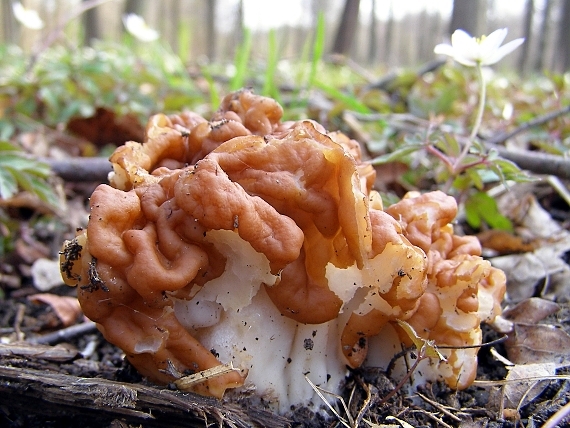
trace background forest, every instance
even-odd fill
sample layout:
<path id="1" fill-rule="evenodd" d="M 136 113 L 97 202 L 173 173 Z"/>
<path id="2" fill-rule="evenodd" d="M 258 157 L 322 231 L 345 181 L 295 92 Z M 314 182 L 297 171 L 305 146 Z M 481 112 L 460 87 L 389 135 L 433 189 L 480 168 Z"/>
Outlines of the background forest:
<path id="1" fill-rule="evenodd" d="M 455 28 L 462 28 L 472 34 L 486 34 L 495 28 L 509 27 L 509 38 L 526 37 L 525 46 L 502 64 L 524 72 L 550 70 L 562 71 L 570 68 L 570 4 L 563 0 L 515 0 L 511 1 L 489 0 L 386 1 L 368 0 L 299 0 L 284 2 L 245 0 L 167 0 L 158 2 L 149 0 L 64 0 L 50 1 L 28 0 L 24 5 L 37 11 L 47 24 L 39 31 L 20 27 L 12 17 L 12 0 L 1 0 L 0 42 L 20 44 L 27 52 L 52 39 L 47 35 L 63 30 L 70 46 L 92 43 L 94 39 L 120 41 L 124 31 L 121 21 L 122 13 L 135 13 L 142 16 L 150 27 L 158 30 L 162 42 L 166 44 L 186 62 L 202 61 L 231 63 L 237 48 L 243 40 L 243 30 L 248 27 L 256 41 L 252 57 L 261 60 L 268 57 L 267 35 L 271 28 L 275 33 L 275 48 L 280 59 L 298 60 L 321 12 L 324 17 L 326 32 L 326 51 L 346 55 L 361 65 L 384 68 L 415 65 L 433 59 L 432 47 L 448 38 Z M 91 8 L 79 17 L 70 20 L 81 8 Z"/>

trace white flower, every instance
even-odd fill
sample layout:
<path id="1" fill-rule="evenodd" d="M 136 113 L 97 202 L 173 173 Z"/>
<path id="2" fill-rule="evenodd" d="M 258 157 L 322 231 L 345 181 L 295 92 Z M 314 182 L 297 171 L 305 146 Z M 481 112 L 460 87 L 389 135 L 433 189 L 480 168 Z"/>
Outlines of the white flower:
<path id="1" fill-rule="evenodd" d="M 434 53 L 439 54 L 448 55 L 461 64 L 468 66 L 475 66 L 478 64 L 483 66 L 495 64 L 505 56 L 513 51 L 524 42 L 524 38 L 518 38 L 502 46 L 501 45 L 507 34 L 508 30 L 505 28 L 494 31 L 490 35 L 479 38 L 472 37 L 463 30 L 456 30 L 451 37 L 451 45 L 447 44 L 438 44 L 434 49 Z"/>
<path id="2" fill-rule="evenodd" d="M 35 10 L 27 9 L 19 2 L 14 2 L 12 5 L 13 12 L 15 17 L 21 24 L 30 29 L 38 30 L 44 28 L 44 23 L 41 19 L 38 14 Z"/>
<path id="3" fill-rule="evenodd" d="M 158 39 L 159 33 L 155 30 L 149 27 L 146 23 L 143 18 L 138 15 L 134 14 L 129 14 L 127 15 L 123 15 L 123 22 L 128 32 L 138 39 L 144 42 L 150 42 Z"/>

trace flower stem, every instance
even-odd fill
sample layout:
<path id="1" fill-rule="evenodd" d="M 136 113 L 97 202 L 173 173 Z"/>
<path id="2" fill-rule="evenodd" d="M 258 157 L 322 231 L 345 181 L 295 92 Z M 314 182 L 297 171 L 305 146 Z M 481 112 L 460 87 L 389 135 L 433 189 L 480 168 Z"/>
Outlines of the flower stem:
<path id="1" fill-rule="evenodd" d="M 473 142 L 477 135 L 481 126 L 486 100 L 486 83 L 483 74 L 482 67 L 479 61 L 476 66 L 480 88 L 479 101 L 476 119 L 474 124 L 470 135 L 460 155 L 456 160 L 454 166 L 454 170 L 456 173 L 459 172 L 460 165 L 465 156 L 468 154 Z"/>

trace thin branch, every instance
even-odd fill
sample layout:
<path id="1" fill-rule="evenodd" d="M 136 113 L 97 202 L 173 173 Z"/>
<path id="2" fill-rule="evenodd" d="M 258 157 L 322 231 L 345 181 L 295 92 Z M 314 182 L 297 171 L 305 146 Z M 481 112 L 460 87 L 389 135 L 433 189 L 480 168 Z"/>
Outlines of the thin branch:
<path id="1" fill-rule="evenodd" d="M 534 127 L 542 125 L 563 115 L 570 113 L 570 105 L 563 108 L 537 117 L 529 121 L 524 123 L 518 127 L 511 131 L 507 133 L 501 133 L 497 134 L 486 140 L 486 144 L 500 144 L 513 137 Z"/>
<path id="2" fill-rule="evenodd" d="M 535 151 L 506 149 L 505 147 L 488 143 L 484 143 L 486 147 L 495 149 L 502 158 L 512 161 L 522 169 L 530 171 L 539 174 L 554 175 L 561 178 L 570 179 L 570 159 L 559 156 Z"/>
<path id="3" fill-rule="evenodd" d="M 562 426 L 561 424 L 564 419 L 570 416 L 570 403 L 568 403 L 560 409 L 552 416 L 546 421 L 542 428 L 554 428 L 558 426 Z"/>
<path id="4" fill-rule="evenodd" d="M 94 158 L 73 157 L 66 159 L 41 158 L 37 159 L 49 165 L 52 171 L 57 175 L 66 181 L 73 182 L 106 182 L 108 175 L 112 170 L 111 164 L 107 158 Z"/>
<path id="5" fill-rule="evenodd" d="M 58 343 L 67 341 L 81 335 L 92 333 L 97 331 L 96 325 L 94 322 L 88 321 L 65 328 L 59 330 L 45 335 L 28 339 L 27 342 L 35 344 L 45 344 L 54 345 Z"/>

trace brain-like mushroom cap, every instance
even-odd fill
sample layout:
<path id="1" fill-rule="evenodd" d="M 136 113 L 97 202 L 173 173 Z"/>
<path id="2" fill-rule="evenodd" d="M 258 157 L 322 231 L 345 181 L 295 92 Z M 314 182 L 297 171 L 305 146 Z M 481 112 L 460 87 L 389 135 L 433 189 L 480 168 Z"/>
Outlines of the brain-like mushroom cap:
<path id="1" fill-rule="evenodd" d="M 220 364 L 218 354 L 250 371 L 250 378 L 262 385 L 266 380 L 256 363 L 256 352 L 245 353 L 264 333 L 278 331 L 245 324 L 264 313 L 285 330 L 292 350 L 311 353 L 317 333 L 336 367 L 322 373 L 324 385 L 331 376 L 338 386 L 347 364 L 357 368 L 366 358 L 369 338 L 378 335 L 387 323 L 406 319 L 420 334 L 449 345 L 480 344 L 479 322 L 495 317 L 504 288 L 504 278 L 479 257 L 479 247 L 472 239 L 455 236 L 450 225 L 457 208 L 454 199 L 439 192 L 406 199 L 384 211 L 378 195 L 371 190 L 375 173 L 371 166 L 361 160 L 358 144 L 341 133 L 329 133 L 312 120 L 281 124 L 282 108 L 274 101 L 244 90 L 227 96 L 211 122 L 191 113 L 174 116 L 158 115 L 150 119 L 144 144 L 128 143 L 113 154 L 112 186 L 100 185 L 92 195 L 89 226 L 66 246 L 62 254 L 62 270 L 68 284 L 79 285 L 79 298 L 86 315 L 96 322 L 107 339 L 122 348 L 140 372 L 157 382 L 172 382 L 174 372 L 205 370 Z M 245 369 L 207 380 L 194 388 L 199 392 L 217 396 L 245 381 Z M 464 351 L 451 352 L 448 366 L 441 366 L 438 373 L 456 387 L 458 377 L 472 379 L 473 351 L 467 368 L 452 360 Z M 292 364 L 288 346 L 280 345 L 283 359 L 300 373 L 313 370 Z M 296 343 L 311 325 L 316 326 L 303 345 Z M 249 343 L 237 351 L 237 339 Z M 211 343 L 211 336 L 225 343 Z"/>
<path id="2" fill-rule="evenodd" d="M 470 385 L 475 380 L 477 365 L 476 355 L 482 340 L 481 323 L 493 320 L 501 311 L 500 305 L 506 290 L 506 279 L 503 272 L 493 267 L 480 257 L 481 248 L 478 240 L 472 236 L 456 236 L 449 222 L 455 218 L 457 207 L 455 200 L 439 191 L 421 195 L 411 194 L 385 211 L 399 221 L 407 238 L 426 252 L 428 259 L 428 283 L 426 292 L 420 301 L 419 308 L 407 321 L 419 335 L 441 346 L 448 346 L 457 348 L 441 350 L 447 358 L 447 362 L 442 362 L 436 367 L 437 377 L 442 378 L 451 386 L 462 389 Z M 411 345 L 411 341 L 402 334 L 403 341 Z M 433 371 L 433 367 L 424 370 Z"/>

